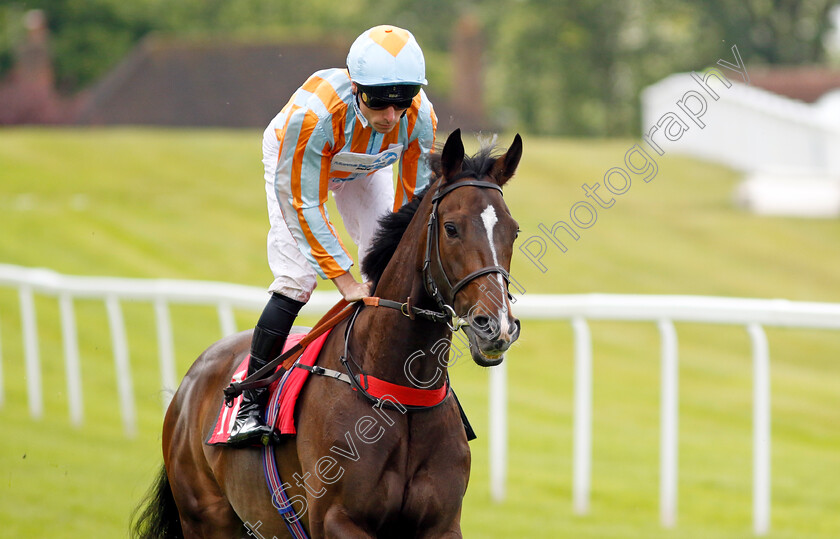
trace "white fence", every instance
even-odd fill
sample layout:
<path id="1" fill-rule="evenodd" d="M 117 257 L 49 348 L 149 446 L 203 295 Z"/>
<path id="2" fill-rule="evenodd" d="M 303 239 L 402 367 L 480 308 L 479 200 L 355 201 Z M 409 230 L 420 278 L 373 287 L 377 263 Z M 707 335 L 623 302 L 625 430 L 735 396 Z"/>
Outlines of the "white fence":
<path id="1" fill-rule="evenodd" d="M 217 307 L 222 337 L 237 332 L 233 312 L 234 307 L 262 311 L 268 297 L 264 289 L 224 283 L 176 280 L 155 280 L 65 276 L 50 270 L 29 268 L 0 264 L 0 286 L 15 286 L 19 293 L 25 360 L 28 406 L 32 417 L 39 418 L 43 415 L 43 398 L 34 293 L 57 298 L 59 303 L 67 385 L 68 404 L 72 423 L 79 426 L 83 421 L 82 391 L 76 326 L 73 301 L 77 299 L 99 299 L 105 302 L 112 342 L 123 426 L 128 437 L 136 435 L 136 416 L 128 349 L 121 304 L 123 300 L 152 302 L 155 312 L 164 411 L 178 383 L 175 366 L 173 339 L 169 313 L 169 304 L 208 305 Z M 323 313 L 339 300 L 337 293 L 316 293 L 303 310 L 303 314 Z M 0 360 L 0 403 L 4 402 L 2 364 Z"/>
<path id="2" fill-rule="evenodd" d="M 616 295 L 589 294 L 560 296 L 525 295 L 515 304 L 518 317 L 529 319 L 570 320 L 573 328 L 575 364 L 573 438 L 573 505 L 575 513 L 586 514 L 589 509 L 591 469 L 592 411 L 592 348 L 588 320 L 647 321 L 658 324 L 661 340 L 660 477 L 660 522 L 665 527 L 673 527 L 676 521 L 678 442 L 678 345 L 674 322 L 687 322 L 741 325 L 746 328 L 752 347 L 753 373 L 753 529 L 758 536 L 769 532 L 770 504 L 770 396 L 769 349 L 763 326 L 799 328 L 840 329 L 840 304 L 799 302 L 777 299 L 750 299 L 686 296 Z M 496 500 L 504 498 L 506 459 L 498 456 L 506 453 L 506 423 L 504 402 L 491 402 L 491 471 L 491 490 Z M 491 374 L 491 386 L 504 387 L 506 377 L 504 363 Z M 491 401 L 498 396 L 491 391 Z"/>
<path id="3" fill-rule="evenodd" d="M 785 300 L 742 299 L 687 296 L 585 295 L 525 295 L 520 297 L 516 304 L 517 315 L 524 319 L 570 320 L 574 336 L 575 373 L 574 388 L 573 506 L 576 514 L 588 513 L 590 499 L 592 420 L 592 348 L 588 320 L 648 321 L 658 324 L 661 340 L 660 522 L 670 528 L 676 523 L 678 443 L 678 347 L 674 321 L 744 325 L 752 343 L 754 397 L 753 404 L 753 528 L 760 536 L 769 530 L 770 502 L 770 411 L 769 352 L 763 326 L 829 329 L 840 329 L 840 304 L 793 302 Z M 265 291 L 255 287 L 209 282 L 78 277 L 64 276 L 45 269 L 30 269 L 0 264 L 0 286 L 17 287 L 19 294 L 30 414 L 37 419 L 44 413 L 34 293 L 57 298 L 59 302 L 71 422 L 78 425 L 83 421 L 81 380 L 73 301 L 77 299 L 101 299 L 106 304 L 117 374 L 121 414 L 127 436 L 136 434 L 136 414 L 121 302 L 128 299 L 154 303 L 162 388 L 174 389 L 177 385 L 169 304 L 216 305 L 223 336 L 236 332 L 233 308 L 262 309 L 267 298 Z M 492 497 L 500 502 L 505 496 L 507 458 L 506 363 L 490 370 L 490 475 Z M 303 313 L 323 313 L 339 299 L 336 293 L 315 293 Z M 2 357 L 0 353 L 0 406 L 3 402 Z M 164 391 L 164 410 L 168 403 L 169 392 Z"/>

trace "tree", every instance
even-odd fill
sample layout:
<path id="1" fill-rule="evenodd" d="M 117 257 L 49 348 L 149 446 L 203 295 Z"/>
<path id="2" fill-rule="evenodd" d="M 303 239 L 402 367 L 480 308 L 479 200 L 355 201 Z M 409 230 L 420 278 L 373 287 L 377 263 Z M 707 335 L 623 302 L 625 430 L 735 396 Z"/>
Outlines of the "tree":
<path id="1" fill-rule="evenodd" d="M 722 39 L 729 43 L 737 43 L 745 62 L 790 65 L 819 63 L 825 60 L 824 40 L 831 27 L 829 12 L 838 5 L 837 0 L 708 0 L 695 3 L 702 12 L 704 23 L 717 29 Z"/>
<path id="2" fill-rule="evenodd" d="M 660 0 L 636 0 L 619 3 L 606 0 L 592 0 L 585 2 L 535 0 L 516 4 L 498 1 L 509 9 L 494 11 L 499 14 L 491 31 L 495 35 L 491 78 L 500 82 L 494 94 L 495 105 L 515 119 L 516 128 L 540 133 L 575 135 L 621 135 L 636 132 L 638 124 L 638 95 L 642 88 L 674 71 L 702 67 L 709 57 L 699 29 L 693 24 L 697 18 L 693 8 L 685 3 Z"/>

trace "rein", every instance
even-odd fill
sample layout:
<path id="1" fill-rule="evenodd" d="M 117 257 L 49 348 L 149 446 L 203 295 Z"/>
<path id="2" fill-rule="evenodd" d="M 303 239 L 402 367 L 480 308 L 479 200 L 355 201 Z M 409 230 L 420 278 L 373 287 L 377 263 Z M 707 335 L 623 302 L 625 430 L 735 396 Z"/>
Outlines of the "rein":
<path id="1" fill-rule="evenodd" d="M 318 337 L 348 317 L 354 311 L 349 308 L 351 304 L 342 298 L 337 304 L 330 309 L 302 339 L 288 350 L 240 382 L 232 382 L 224 391 L 226 406 L 231 407 L 235 398 L 245 390 L 266 387 L 281 376 L 292 367 L 307 346 Z"/>
<path id="2" fill-rule="evenodd" d="M 350 385 L 352 389 L 361 394 L 377 408 L 387 407 L 402 412 L 427 410 L 442 405 L 452 393 L 451 385 L 447 374 L 444 385 L 437 389 L 421 389 L 391 383 L 367 374 L 360 370 L 358 374 L 354 372 L 350 364 L 349 337 L 356 319 L 362 308 L 357 308 L 350 319 L 345 329 L 344 340 L 344 352 L 339 358 L 346 371 L 346 374 L 319 366 L 295 365 L 314 374 L 334 378 Z"/>
<path id="3" fill-rule="evenodd" d="M 316 374 L 332 376 L 345 382 L 344 378 L 329 373 L 336 372 L 318 367 L 308 367 L 295 364 L 305 348 L 318 337 L 338 324 L 353 314 L 353 320 L 359 309 L 348 308 L 353 305 L 342 298 L 336 305 L 332 307 L 300 341 L 289 349 L 240 382 L 233 382 L 223 390 L 226 406 L 231 407 L 234 401 L 243 391 L 253 389 L 265 387 L 282 377 L 284 373 L 294 367 L 304 368 Z M 361 300 L 365 305 L 376 307 L 386 307 L 398 310 L 411 319 L 419 316 L 437 322 L 447 323 L 452 330 L 458 329 L 457 322 L 450 323 L 450 315 L 419 308 L 410 304 L 410 299 L 403 303 L 376 297 L 366 297 Z"/>

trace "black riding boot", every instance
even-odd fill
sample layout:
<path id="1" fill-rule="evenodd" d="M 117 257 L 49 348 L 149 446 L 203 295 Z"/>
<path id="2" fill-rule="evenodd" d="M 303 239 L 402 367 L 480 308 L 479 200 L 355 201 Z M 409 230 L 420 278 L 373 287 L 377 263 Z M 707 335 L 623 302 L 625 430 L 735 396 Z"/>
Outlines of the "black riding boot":
<path id="1" fill-rule="evenodd" d="M 250 376 L 280 354 L 297 314 L 304 304 L 281 295 L 274 292 L 265 308 L 254 330 L 251 346 L 250 357 L 247 375 Z M 243 391 L 243 396 L 228 443 L 232 445 L 247 445 L 261 440 L 265 434 L 270 437 L 273 429 L 265 424 L 263 417 L 263 411 L 268 395 L 268 387 Z"/>

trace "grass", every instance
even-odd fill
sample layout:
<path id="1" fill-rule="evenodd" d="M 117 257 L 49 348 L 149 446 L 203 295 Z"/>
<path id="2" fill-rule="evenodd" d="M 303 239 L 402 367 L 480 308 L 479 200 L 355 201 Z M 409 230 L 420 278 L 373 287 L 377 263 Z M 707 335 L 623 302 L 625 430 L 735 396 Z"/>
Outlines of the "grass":
<path id="1" fill-rule="evenodd" d="M 480 438 L 471 444 L 474 466 L 462 516 L 466 537 L 657 538 L 738 538 L 751 536 L 751 368 L 748 336 L 743 328 L 678 323 L 680 366 L 679 512 L 677 528 L 664 531 L 658 524 L 659 339 L 654 324 L 592 322 L 594 354 L 594 423 L 591 515 L 575 516 L 571 510 L 572 336 L 567 323 L 523 321 L 523 336 L 509 357 L 509 445 L 508 498 L 500 505 L 490 501 L 487 444 L 487 372 L 465 361 L 452 368 L 453 382 Z M 216 280 L 264 287 L 271 279 L 265 260 L 265 220 L 259 132 L 126 129 L 0 129 L 0 263 L 47 267 L 66 274 Z M 160 392 L 152 306 L 141 303 L 124 303 L 138 416 L 138 436 L 132 440 L 123 436 L 105 308 L 99 301 L 76 301 L 86 418 L 82 427 L 70 427 L 58 309 L 55 299 L 36 297 L 45 397 L 44 418 L 28 418 L 17 291 L 0 288 L 0 351 L 3 397 L 0 419 L 5 431 L 0 447 L 0 527 L 8 537 L 125 537 L 129 515 L 160 465 Z M 756 217 L 734 208 L 729 199 L 738 178 L 725 168 L 670 156 L 658 160 L 658 175 L 648 183 L 636 180 L 589 229 L 577 229 L 580 240 L 566 238 L 567 253 L 548 243 L 543 272 L 518 251 L 512 273 L 527 293 L 610 293 L 693 294 L 840 302 L 840 229 L 835 221 Z M 772 538 L 827 538 L 840 536 L 840 446 L 839 335 L 831 332 L 768 328 L 772 379 Z M 620 164 L 634 141 L 551 140 L 527 137 L 520 171 L 506 190 L 507 202 L 521 226 L 520 244 L 561 220 L 569 222 L 569 208 L 586 197 L 580 185 L 601 182 L 605 171 Z M 172 307 L 178 374 L 220 333 L 213 309 Z M 236 312 L 239 327 L 252 327 L 258 312 Z"/>

